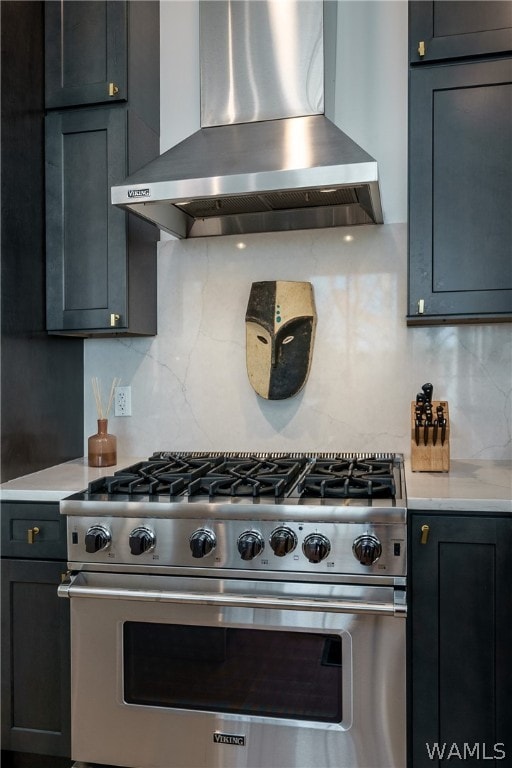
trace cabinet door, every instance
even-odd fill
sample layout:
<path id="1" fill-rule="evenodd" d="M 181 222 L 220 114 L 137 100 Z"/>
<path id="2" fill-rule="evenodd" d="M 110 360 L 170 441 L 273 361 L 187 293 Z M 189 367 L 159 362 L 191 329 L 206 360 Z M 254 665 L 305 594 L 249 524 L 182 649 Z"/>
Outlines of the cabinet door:
<path id="1" fill-rule="evenodd" d="M 457 749 L 464 757 L 464 765 L 473 766 L 487 764 L 480 761 L 499 756 L 504 744 L 508 756 L 510 748 L 509 737 L 512 720 L 512 593 L 509 574 L 509 553 L 512 546 L 512 520 L 508 518 L 430 515 L 417 512 L 410 516 L 410 639 L 411 657 L 410 674 L 411 752 L 413 768 L 425 768 L 441 764 L 435 745 L 447 745 L 444 757 L 452 750 L 451 760 L 458 762 Z M 429 528 L 427 543 L 422 543 L 422 528 L 426 524 Z"/>
<path id="2" fill-rule="evenodd" d="M 57 597 L 57 588 L 67 564 L 63 562 L 2 559 L 2 749 L 58 756 L 70 756 L 70 694 L 69 601 Z"/>
<path id="3" fill-rule="evenodd" d="M 127 13 L 126 2 L 119 0 L 108 2 L 101 0 L 46 0 L 45 5 L 45 99 L 47 108 L 64 107 L 127 99 Z"/>
<path id="4" fill-rule="evenodd" d="M 510 53 L 512 49 L 512 2 L 508 0 L 473 0 L 466 2 L 459 0 L 417 0 L 409 3 L 409 30 L 410 62 L 414 63 L 500 53 Z M 420 47 L 421 42 L 424 46 L 423 51 Z"/>
<path id="5" fill-rule="evenodd" d="M 415 68 L 410 72 L 409 111 L 409 321 L 430 319 L 493 320 L 512 316 L 512 59 Z M 419 303 L 422 299 L 424 303 L 423 317 Z"/>
<path id="6" fill-rule="evenodd" d="M 47 327 L 49 331 L 97 330 L 128 327 L 126 213 L 110 204 L 110 187 L 126 176 L 126 109 L 120 106 L 53 112 L 46 115 L 47 305 Z"/>

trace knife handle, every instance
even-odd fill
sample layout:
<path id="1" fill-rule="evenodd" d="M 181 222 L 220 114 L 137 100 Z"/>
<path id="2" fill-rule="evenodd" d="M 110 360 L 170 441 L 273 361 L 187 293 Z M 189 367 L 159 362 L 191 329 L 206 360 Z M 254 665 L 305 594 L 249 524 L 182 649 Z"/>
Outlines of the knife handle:
<path id="1" fill-rule="evenodd" d="M 433 446 L 435 446 L 437 441 L 438 433 L 438 419 L 434 420 L 433 429 L 433 436 L 432 440 Z"/>
<path id="2" fill-rule="evenodd" d="M 425 395 L 426 401 L 430 403 L 432 399 L 433 389 L 433 385 L 430 383 L 425 383 L 422 387 L 422 389 Z"/>

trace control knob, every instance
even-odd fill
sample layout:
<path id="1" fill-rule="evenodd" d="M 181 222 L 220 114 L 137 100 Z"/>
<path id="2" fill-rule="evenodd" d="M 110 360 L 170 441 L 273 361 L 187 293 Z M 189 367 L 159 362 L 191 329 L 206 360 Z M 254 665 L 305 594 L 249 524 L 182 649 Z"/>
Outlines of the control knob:
<path id="1" fill-rule="evenodd" d="M 206 529 L 198 529 L 190 536 L 189 543 L 193 558 L 202 558 L 209 554 L 216 547 L 216 538 L 213 532 Z"/>
<path id="2" fill-rule="evenodd" d="M 151 530 L 143 526 L 141 526 L 132 530 L 129 536 L 129 544 L 131 555 L 141 555 L 153 549 L 155 545 L 155 535 Z"/>
<path id="3" fill-rule="evenodd" d="M 355 557 L 363 566 L 371 566 L 378 560 L 382 553 L 382 546 L 379 540 L 375 535 L 367 533 L 359 536 L 354 540 L 352 549 Z"/>
<path id="4" fill-rule="evenodd" d="M 87 553 L 96 553 L 109 547 L 111 540 L 111 533 L 107 528 L 101 525 L 92 525 L 87 531 L 85 537 L 85 548 Z"/>
<path id="5" fill-rule="evenodd" d="M 330 551 L 330 541 L 322 534 L 315 533 L 313 534 L 309 534 L 304 540 L 302 547 L 304 554 L 311 563 L 318 563 L 327 557 Z"/>
<path id="6" fill-rule="evenodd" d="M 277 528 L 272 531 L 270 539 L 270 545 L 275 555 L 279 557 L 282 557 L 291 552 L 296 548 L 297 542 L 297 538 L 294 532 L 290 528 L 282 526 Z"/>
<path id="7" fill-rule="evenodd" d="M 237 544 L 238 550 L 243 560 L 248 561 L 253 559 L 259 555 L 264 549 L 264 542 L 260 533 L 256 531 L 245 531 L 239 535 Z"/>

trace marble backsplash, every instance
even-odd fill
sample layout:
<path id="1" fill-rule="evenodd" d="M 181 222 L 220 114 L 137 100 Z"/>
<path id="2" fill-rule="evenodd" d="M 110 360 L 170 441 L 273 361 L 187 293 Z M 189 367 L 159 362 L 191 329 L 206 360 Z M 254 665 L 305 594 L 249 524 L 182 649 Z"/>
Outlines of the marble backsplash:
<path id="1" fill-rule="evenodd" d="M 117 435 L 119 455 L 148 455 L 155 450 L 395 451 L 410 454 L 409 404 L 425 381 L 434 383 L 434 398 L 448 400 L 451 420 L 451 454 L 453 458 L 511 459 L 512 336 L 510 323 L 410 328 L 405 323 L 407 282 L 407 224 L 386 225 L 244 236 L 243 243 L 235 236 L 180 241 L 166 240 L 159 244 L 158 301 L 158 334 L 155 338 L 85 340 L 85 436 L 95 431 L 96 413 L 90 379 L 98 375 L 106 392 L 114 375 L 132 387 L 132 417 L 110 417 L 109 430 Z M 318 319 L 310 375 L 302 392 L 287 401 L 265 401 L 248 384 L 245 355 L 245 314 L 251 283 L 262 280 L 304 280 L 313 284 Z"/>

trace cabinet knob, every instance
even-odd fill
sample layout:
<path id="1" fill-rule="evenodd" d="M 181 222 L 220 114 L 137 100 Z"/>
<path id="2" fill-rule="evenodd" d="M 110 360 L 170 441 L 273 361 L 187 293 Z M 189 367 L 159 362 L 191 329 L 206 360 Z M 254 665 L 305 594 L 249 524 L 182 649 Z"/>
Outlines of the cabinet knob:
<path id="1" fill-rule="evenodd" d="M 110 326 L 112 327 L 116 327 L 120 319 L 120 314 L 115 313 L 111 313 L 110 316 Z"/>
<path id="2" fill-rule="evenodd" d="M 417 313 L 420 315 L 424 314 L 425 308 L 425 301 L 424 299 L 420 299 L 417 303 Z"/>
<path id="3" fill-rule="evenodd" d="M 29 528 L 27 531 L 27 538 L 28 544 L 34 544 L 35 537 L 40 533 L 40 531 L 39 527 L 34 526 L 33 528 Z"/>
<path id="4" fill-rule="evenodd" d="M 421 536 L 420 543 L 423 544 L 427 544 L 429 533 L 430 530 L 429 525 L 425 524 L 421 526 Z"/>
<path id="5" fill-rule="evenodd" d="M 423 41 L 419 41 L 417 51 L 420 57 L 422 57 L 425 55 L 426 51 L 425 42 Z"/>
<path id="6" fill-rule="evenodd" d="M 119 91 L 119 88 L 112 81 L 110 84 L 109 82 L 108 92 L 110 97 L 117 95 Z"/>

